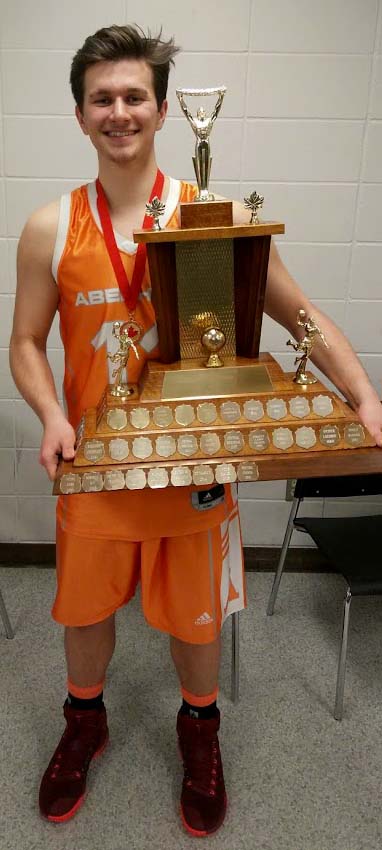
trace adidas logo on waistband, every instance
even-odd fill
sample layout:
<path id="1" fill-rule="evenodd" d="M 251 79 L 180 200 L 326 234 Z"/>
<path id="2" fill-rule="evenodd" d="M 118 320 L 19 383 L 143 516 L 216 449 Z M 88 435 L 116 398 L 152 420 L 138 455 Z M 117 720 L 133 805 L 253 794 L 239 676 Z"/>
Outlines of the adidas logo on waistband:
<path id="1" fill-rule="evenodd" d="M 195 625 L 204 625 L 209 624 L 213 622 L 213 618 L 206 612 L 203 613 L 203 614 L 198 617 L 195 621 Z"/>

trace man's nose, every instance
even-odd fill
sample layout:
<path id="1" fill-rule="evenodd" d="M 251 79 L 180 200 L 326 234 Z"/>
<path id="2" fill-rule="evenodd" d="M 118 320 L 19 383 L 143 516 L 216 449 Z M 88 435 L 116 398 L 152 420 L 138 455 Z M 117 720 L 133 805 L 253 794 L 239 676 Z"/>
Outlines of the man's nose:
<path id="1" fill-rule="evenodd" d="M 112 114 L 112 118 L 115 120 L 123 119 L 126 120 L 130 117 L 130 111 L 129 106 L 121 96 L 115 99 L 113 105 Z"/>

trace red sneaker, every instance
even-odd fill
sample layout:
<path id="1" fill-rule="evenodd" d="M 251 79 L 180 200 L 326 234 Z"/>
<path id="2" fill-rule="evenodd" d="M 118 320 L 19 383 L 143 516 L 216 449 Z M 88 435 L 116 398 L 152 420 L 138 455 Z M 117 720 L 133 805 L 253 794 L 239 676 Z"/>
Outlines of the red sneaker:
<path id="1" fill-rule="evenodd" d="M 183 759 L 184 775 L 181 798 L 181 815 L 183 823 L 188 832 L 195 836 L 206 836 L 216 831 L 222 824 L 226 813 L 227 801 L 219 743 L 217 734 L 220 726 L 220 712 L 216 717 L 209 719 L 196 719 L 178 712 L 177 729 L 181 754 Z"/>
<path id="2" fill-rule="evenodd" d="M 65 702 L 64 713 L 67 723 L 66 729 L 42 779 L 39 796 L 39 803 L 41 814 L 50 821 L 57 822 L 63 822 L 71 818 L 80 807 L 84 800 L 85 796 L 87 772 L 91 761 L 94 757 L 101 754 L 108 742 L 108 732 L 106 712 L 105 707 L 99 710 L 76 710 Z"/>

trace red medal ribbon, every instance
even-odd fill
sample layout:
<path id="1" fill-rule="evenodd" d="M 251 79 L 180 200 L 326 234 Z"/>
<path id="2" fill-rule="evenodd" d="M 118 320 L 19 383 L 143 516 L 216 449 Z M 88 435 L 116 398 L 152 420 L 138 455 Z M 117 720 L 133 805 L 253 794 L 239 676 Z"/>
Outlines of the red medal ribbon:
<path id="1" fill-rule="evenodd" d="M 135 310 L 144 275 L 146 260 L 146 245 L 141 242 L 138 246 L 131 283 L 129 281 L 116 242 L 105 192 L 98 178 L 96 182 L 97 198 L 97 207 L 108 253 L 111 261 L 120 290 L 130 313 Z M 155 196 L 161 199 L 164 183 L 164 174 L 158 169 L 153 187 L 150 195 L 149 202 L 150 204 Z M 152 222 L 152 217 L 145 213 L 142 229 L 150 229 Z"/>

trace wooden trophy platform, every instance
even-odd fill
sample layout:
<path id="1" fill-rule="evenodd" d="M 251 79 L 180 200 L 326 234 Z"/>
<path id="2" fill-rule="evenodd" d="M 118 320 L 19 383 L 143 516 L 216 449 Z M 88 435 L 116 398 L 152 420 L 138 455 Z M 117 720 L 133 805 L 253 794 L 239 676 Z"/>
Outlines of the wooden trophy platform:
<path id="1" fill-rule="evenodd" d="M 157 318 L 161 362 L 147 362 L 139 383 L 126 398 L 115 398 L 107 387 L 97 407 L 87 410 L 79 427 L 75 461 L 61 463 L 53 491 L 58 494 L 195 485 L 320 476 L 382 471 L 382 454 L 356 416 L 339 397 L 319 382 L 304 386 L 294 382 L 294 373 L 285 373 L 269 354 L 259 354 L 259 346 L 271 235 L 284 232 L 284 226 L 276 222 L 234 226 L 226 203 L 214 211 L 214 203 L 182 205 L 182 227 L 176 230 L 140 231 L 134 234 L 135 242 L 146 242 L 152 285 L 152 296 Z M 206 366 L 208 356 L 200 342 L 203 329 L 212 324 L 223 330 L 227 341 L 221 354 L 224 365 L 213 369 Z"/>
<path id="2" fill-rule="evenodd" d="M 284 373 L 270 354 L 261 354 L 256 363 L 249 359 L 237 357 L 220 370 L 206 370 L 198 361 L 167 366 L 157 362 L 147 363 L 136 398 L 122 403 L 111 396 L 109 387 L 97 407 L 87 411 L 79 429 L 77 454 L 73 463 L 62 463 L 56 493 L 98 492 L 102 490 L 156 488 L 178 486 L 251 481 L 382 471 L 382 452 L 370 448 L 375 444 L 349 407 L 319 382 L 305 387 L 293 382 L 294 373 Z M 212 371 L 215 382 L 215 393 L 207 385 L 205 395 L 193 391 L 191 384 L 197 381 L 197 374 L 210 376 Z M 232 369 L 237 385 L 228 395 L 219 384 L 220 374 L 225 385 Z M 250 382 L 258 390 L 245 391 Z"/>

